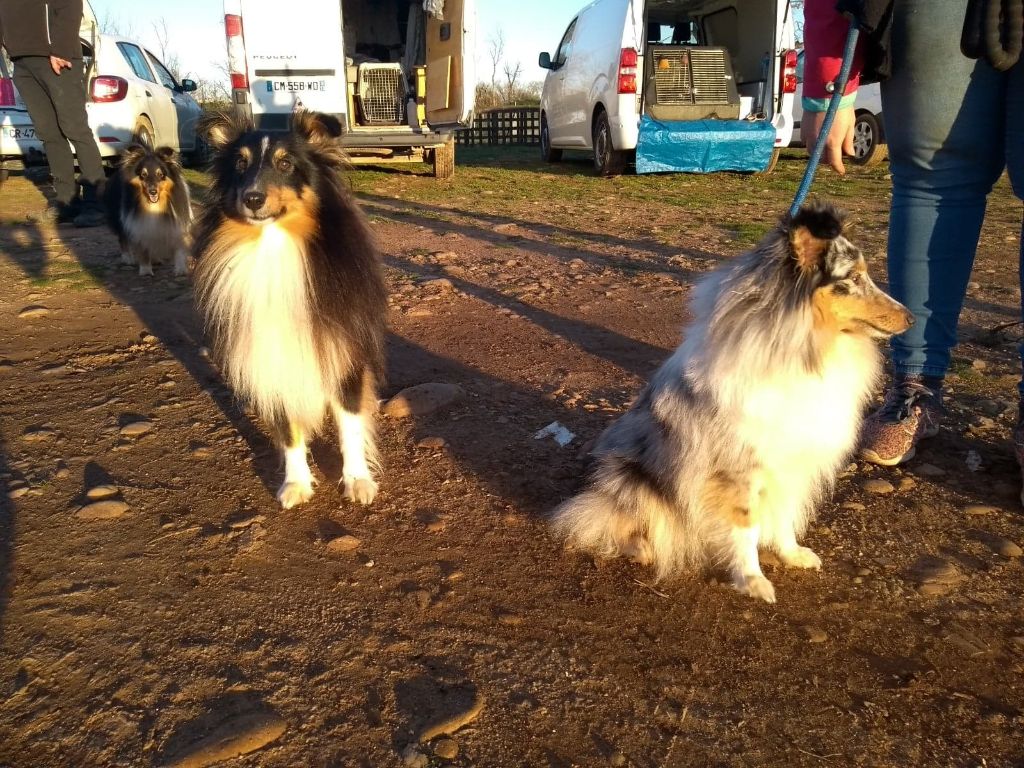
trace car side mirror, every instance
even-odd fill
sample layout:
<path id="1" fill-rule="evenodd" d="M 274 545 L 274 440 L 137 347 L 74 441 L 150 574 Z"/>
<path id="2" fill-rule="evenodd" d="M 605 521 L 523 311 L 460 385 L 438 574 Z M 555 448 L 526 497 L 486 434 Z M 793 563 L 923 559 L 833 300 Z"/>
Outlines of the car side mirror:
<path id="1" fill-rule="evenodd" d="M 538 62 L 538 66 L 544 69 L 553 69 L 549 52 L 542 52 L 539 56 Z"/>
<path id="2" fill-rule="evenodd" d="M 181 82 L 181 92 L 193 92 L 197 90 L 197 86 L 196 82 L 190 79 L 183 79 Z"/>

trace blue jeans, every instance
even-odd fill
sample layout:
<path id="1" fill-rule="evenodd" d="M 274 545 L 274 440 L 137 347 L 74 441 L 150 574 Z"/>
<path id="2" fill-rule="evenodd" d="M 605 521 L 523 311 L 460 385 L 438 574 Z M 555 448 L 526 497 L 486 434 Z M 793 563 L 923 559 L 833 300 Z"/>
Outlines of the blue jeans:
<path id="1" fill-rule="evenodd" d="M 892 38 L 893 76 L 882 84 L 883 115 L 890 156 L 893 188 L 888 247 L 888 269 L 891 294 L 914 313 L 917 323 L 891 343 L 893 365 L 895 373 L 945 376 L 979 239 L 988 194 L 1006 167 L 1016 196 L 1024 200 L 1024 59 L 1007 72 L 997 72 L 987 62 L 966 59 L 958 49 L 967 0 L 895 0 Z M 1024 230 L 1022 226 L 1021 278 L 1024 282 Z"/>

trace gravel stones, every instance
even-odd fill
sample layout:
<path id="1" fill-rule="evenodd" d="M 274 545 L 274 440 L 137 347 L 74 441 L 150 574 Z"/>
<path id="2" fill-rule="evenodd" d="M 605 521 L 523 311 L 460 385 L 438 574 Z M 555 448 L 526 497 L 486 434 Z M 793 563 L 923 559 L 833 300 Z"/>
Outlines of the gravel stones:
<path id="1" fill-rule="evenodd" d="M 151 431 L 155 426 L 155 422 L 148 420 L 138 420 L 126 424 L 120 428 L 119 432 L 121 436 L 128 437 L 138 437 Z"/>
<path id="2" fill-rule="evenodd" d="M 32 319 L 44 317 L 51 313 L 50 309 L 42 305 L 31 305 L 22 309 L 18 314 L 18 318 L 23 319 Z"/>
<path id="3" fill-rule="evenodd" d="M 895 491 L 895 487 L 889 481 L 878 478 L 872 478 L 861 482 L 862 489 L 866 492 L 878 495 L 883 495 L 891 493 Z"/>
<path id="4" fill-rule="evenodd" d="M 329 553 L 334 554 L 343 554 L 351 552 L 357 549 L 361 544 L 361 539 L 349 534 L 345 534 L 333 538 L 326 542 L 326 547 Z"/>
<path id="5" fill-rule="evenodd" d="M 384 404 L 382 411 L 386 416 L 394 418 L 402 418 L 410 416 L 421 416 L 431 413 L 460 399 L 465 395 L 464 391 L 456 385 L 447 383 L 424 383 L 402 390 Z"/>
<path id="6" fill-rule="evenodd" d="M 75 513 L 78 518 L 86 521 L 107 520 L 119 518 L 127 512 L 130 508 L 128 504 L 122 500 L 110 499 L 95 501 L 79 508 Z"/>
<path id="7" fill-rule="evenodd" d="M 917 583 L 919 593 L 925 596 L 939 596 L 947 593 L 963 580 L 964 576 L 954 564 L 943 558 L 932 555 L 922 555 L 910 568 L 910 578 Z"/>

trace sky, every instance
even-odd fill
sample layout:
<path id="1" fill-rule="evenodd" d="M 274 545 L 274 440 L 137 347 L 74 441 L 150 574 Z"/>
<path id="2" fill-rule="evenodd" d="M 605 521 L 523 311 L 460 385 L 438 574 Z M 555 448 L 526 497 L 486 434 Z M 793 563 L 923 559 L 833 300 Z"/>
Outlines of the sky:
<path id="1" fill-rule="evenodd" d="M 182 76 L 217 78 L 226 55 L 223 27 L 223 5 L 217 0 L 176 0 L 168 4 L 151 0 L 89 0 L 98 19 L 116 26 L 121 32 L 142 42 L 159 55 L 153 25 L 164 19 L 169 33 L 170 47 L 180 59 Z M 476 58 L 480 79 L 489 80 L 491 67 L 487 44 L 500 28 L 505 41 L 505 60 L 523 63 L 522 82 L 542 80 L 545 71 L 536 66 L 539 52 L 553 50 L 574 13 L 585 4 L 586 0 L 476 0 L 478 40 Z M 287 2 L 265 0 L 274 8 L 287 8 Z"/>

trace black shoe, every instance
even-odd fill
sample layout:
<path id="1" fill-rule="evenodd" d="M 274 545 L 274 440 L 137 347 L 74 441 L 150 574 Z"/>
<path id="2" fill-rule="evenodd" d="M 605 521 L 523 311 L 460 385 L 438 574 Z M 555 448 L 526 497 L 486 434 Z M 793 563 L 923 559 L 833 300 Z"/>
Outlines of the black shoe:
<path id="1" fill-rule="evenodd" d="M 80 211 L 77 215 L 73 217 L 73 223 L 75 227 L 84 228 L 100 226 L 105 223 L 105 216 L 103 210 L 98 206 L 86 204 L 82 206 Z"/>

